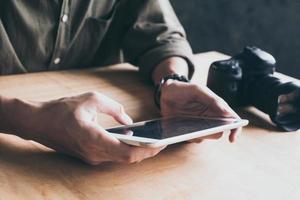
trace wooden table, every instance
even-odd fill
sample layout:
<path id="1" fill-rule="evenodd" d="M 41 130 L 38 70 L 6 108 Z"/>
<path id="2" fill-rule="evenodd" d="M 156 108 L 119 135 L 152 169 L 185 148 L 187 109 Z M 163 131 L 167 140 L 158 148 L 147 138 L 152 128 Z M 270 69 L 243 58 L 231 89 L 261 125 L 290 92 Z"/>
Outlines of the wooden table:
<path id="1" fill-rule="evenodd" d="M 225 137 L 217 141 L 206 141 L 200 144 L 186 144 L 172 145 L 154 158 L 146 160 L 138 164 L 125 165 L 108 163 L 93 167 L 85 164 L 78 160 L 58 154 L 32 141 L 26 141 L 14 136 L 0 134 L 0 200 L 22 199 L 69 199 L 152 199 L 247 199 L 251 200 L 288 199 L 300 200 L 300 133 L 280 133 L 270 122 L 267 116 L 251 107 L 250 109 L 239 111 L 242 117 L 250 120 L 250 125 L 244 129 L 242 136 L 235 144 L 230 144 Z M 45 100 L 92 91 L 99 91 L 121 102 L 135 121 L 148 119 L 160 115 L 152 102 L 152 87 L 144 84 L 138 75 L 136 69 L 126 64 L 121 64 L 110 68 L 78 71 L 45 72 L 21 75 L 4 76 L 0 78 L 0 93 L 4 95 L 13 96 L 33 100 Z M 208 68 L 212 61 L 226 58 L 226 56 L 215 52 L 210 52 L 197 55 L 196 59 L 198 64 L 194 81 L 205 85 Z M 100 122 L 105 127 L 117 124 L 110 118 L 104 116 Z"/>

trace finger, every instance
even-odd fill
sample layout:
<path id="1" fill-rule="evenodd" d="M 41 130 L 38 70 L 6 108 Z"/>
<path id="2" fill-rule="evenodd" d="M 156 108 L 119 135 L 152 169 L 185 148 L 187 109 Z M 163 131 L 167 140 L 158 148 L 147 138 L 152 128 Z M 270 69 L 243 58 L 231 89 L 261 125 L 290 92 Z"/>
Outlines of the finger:
<path id="1" fill-rule="evenodd" d="M 166 147 L 166 146 L 155 148 L 151 148 L 137 147 L 131 146 L 129 151 L 125 152 L 125 153 L 122 157 L 121 162 L 124 163 L 128 163 L 128 164 L 132 163 L 141 162 L 141 161 L 151 157 L 153 157 L 156 155 Z"/>
<path id="2" fill-rule="evenodd" d="M 130 130 L 126 130 L 126 132 L 125 130 L 123 134 L 126 135 L 131 136 L 135 133 L 134 132 Z"/>
<path id="3" fill-rule="evenodd" d="M 187 142 L 192 143 L 198 143 L 198 144 L 203 142 L 203 139 L 199 138 L 195 138 L 197 139 L 188 140 Z"/>
<path id="4" fill-rule="evenodd" d="M 231 118 L 219 117 L 211 117 L 201 116 L 201 118 L 211 120 L 217 120 L 225 122 L 232 122 L 236 121 L 236 118 L 230 117 Z"/>
<path id="5" fill-rule="evenodd" d="M 220 139 L 222 137 L 223 133 L 224 132 L 220 132 L 218 133 L 217 133 L 203 137 L 201 138 L 204 139 L 215 139 L 213 140 Z"/>
<path id="6" fill-rule="evenodd" d="M 226 101 L 214 93 L 213 92 L 212 99 L 213 97 L 212 102 L 216 104 L 214 105 L 219 108 L 220 108 L 220 109 L 224 114 L 224 116 L 228 116 L 226 117 L 231 118 L 240 119 L 239 115 L 230 107 Z"/>
<path id="7" fill-rule="evenodd" d="M 106 96 L 101 94 L 97 94 L 97 100 L 99 101 L 98 108 L 99 111 L 102 112 L 111 116 L 117 121 L 122 124 L 124 124 L 128 125 L 133 123 L 133 121 L 126 113 L 123 106 L 119 103 L 112 99 Z"/>
<path id="8" fill-rule="evenodd" d="M 167 146 L 164 146 L 156 148 L 148 148 L 131 146 L 124 143 L 120 141 L 114 137 L 109 134 L 106 130 L 101 127 L 97 125 L 93 125 L 93 131 L 97 134 L 101 135 L 100 140 L 102 140 L 98 143 L 103 143 L 103 141 L 105 145 L 104 147 L 107 153 L 106 157 L 107 157 L 106 161 L 112 161 L 124 163 L 132 163 L 139 162 L 147 158 L 152 157 L 156 155 Z"/>
<path id="9" fill-rule="evenodd" d="M 82 132 L 89 133 L 90 137 L 88 137 L 86 141 L 83 142 L 80 149 L 85 149 L 82 156 L 84 160 L 91 164 L 98 164 L 104 161 L 119 161 L 123 154 L 123 152 L 126 152 L 130 150 L 130 146 L 120 141 L 116 138 L 111 135 L 104 129 L 98 125 L 96 124 L 90 124 L 83 127 L 83 128 Z"/>
<path id="10" fill-rule="evenodd" d="M 277 111 L 278 116 L 279 115 L 288 114 L 297 113 L 298 111 L 298 106 L 297 106 L 290 104 L 279 104 Z"/>
<path id="11" fill-rule="evenodd" d="M 238 129 L 233 129 L 230 131 L 229 140 L 231 143 L 235 142 L 240 134 L 241 134 L 242 128 L 236 128 Z"/>
<path id="12" fill-rule="evenodd" d="M 287 94 L 283 94 L 278 97 L 278 102 L 279 104 L 284 103 L 295 101 L 296 99 L 300 97 L 300 91 L 294 91 L 292 92 Z"/>
<path id="13" fill-rule="evenodd" d="M 221 109 L 225 116 L 227 116 L 229 118 L 240 119 L 239 115 L 222 99 L 219 99 L 219 100 L 216 106 L 217 106 Z"/>
<path id="14" fill-rule="evenodd" d="M 202 141 L 208 139 L 212 140 L 216 140 L 221 138 L 223 134 L 223 132 L 218 132 L 220 133 L 216 133 L 211 135 L 206 136 L 193 139 L 188 141 L 189 142 L 195 143 L 199 143 L 204 142 Z"/>
<path id="15" fill-rule="evenodd" d="M 215 110 L 215 113 L 221 117 L 231 118 L 235 118 L 239 119 L 240 118 L 236 112 L 220 97 L 210 90 L 210 89 L 206 87 L 202 87 L 197 89 L 197 95 L 198 99 L 202 102 L 210 102 L 210 107 Z"/>

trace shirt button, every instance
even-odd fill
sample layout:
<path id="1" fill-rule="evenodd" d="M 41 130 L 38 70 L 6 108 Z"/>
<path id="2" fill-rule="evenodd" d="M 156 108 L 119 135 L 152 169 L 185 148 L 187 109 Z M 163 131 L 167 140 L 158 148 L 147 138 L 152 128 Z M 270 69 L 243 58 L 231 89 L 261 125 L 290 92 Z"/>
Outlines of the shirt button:
<path id="1" fill-rule="evenodd" d="M 60 62 L 60 58 L 55 58 L 54 63 L 55 64 L 59 64 Z"/>
<path id="2" fill-rule="evenodd" d="M 62 22 L 67 22 L 68 20 L 68 15 L 64 14 L 62 17 Z"/>

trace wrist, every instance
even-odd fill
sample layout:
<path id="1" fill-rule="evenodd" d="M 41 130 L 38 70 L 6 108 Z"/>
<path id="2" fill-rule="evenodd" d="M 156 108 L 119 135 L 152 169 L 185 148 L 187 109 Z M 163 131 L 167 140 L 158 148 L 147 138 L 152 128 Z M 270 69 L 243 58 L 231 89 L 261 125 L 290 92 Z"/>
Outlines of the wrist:
<path id="1" fill-rule="evenodd" d="M 154 94 L 154 101 L 157 107 L 160 108 L 160 103 L 162 92 L 164 87 L 168 87 L 167 86 L 177 82 L 182 82 L 189 83 L 189 81 L 185 76 L 181 76 L 177 74 L 170 74 L 172 75 L 168 75 L 162 78 L 160 82 L 156 87 Z"/>
<path id="2" fill-rule="evenodd" d="M 10 123 L 8 117 L 6 110 L 7 106 L 8 106 L 10 101 L 12 100 L 1 96 L 0 99 L 0 132 L 3 133 L 12 133 L 13 131 Z"/>
<path id="3" fill-rule="evenodd" d="M 189 66 L 185 59 L 178 57 L 173 56 L 175 57 L 170 57 L 165 59 L 156 66 L 152 74 L 152 79 L 155 85 L 158 85 L 163 77 L 173 74 L 179 74 L 177 75 L 188 77 L 189 73 Z"/>
<path id="4" fill-rule="evenodd" d="M 15 98 L 7 98 L 1 97 L 0 106 L 0 115 L 1 120 L 0 124 L 1 128 L 0 132 L 16 135 L 23 138 L 28 138 L 27 134 L 29 129 L 30 123 L 27 123 L 31 120 L 31 115 L 33 106 L 31 103 Z"/>

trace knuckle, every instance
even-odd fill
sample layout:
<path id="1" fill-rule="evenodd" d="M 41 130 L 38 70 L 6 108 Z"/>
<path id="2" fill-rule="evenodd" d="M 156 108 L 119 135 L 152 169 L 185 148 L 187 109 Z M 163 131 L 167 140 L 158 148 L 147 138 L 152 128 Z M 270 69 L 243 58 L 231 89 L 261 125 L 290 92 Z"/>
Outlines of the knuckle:
<path id="1" fill-rule="evenodd" d="M 92 99 L 93 100 L 97 100 L 98 101 L 99 100 L 101 95 L 100 94 L 99 92 L 93 91 L 92 92 L 88 92 L 87 94 L 88 98 Z"/>
<path id="2" fill-rule="evenodd" d="M 133 155 L 133 153 L 129 152 L 127 153 L 125 153 L 121 158 L 121 163 L 130 164 L 137 162 L 136 161 L 136 160 Z"/>
<path id="3" fill-rule="evenodd" d="M 157 155 L 160 151 L 161 150 L 153 150 L 151 153 L 151 157 L 153 157 Z"/>
<path id="4" fill-rule="evenodd" d="M 216 96 L 212 97 L 211 101 L 215 104 L 219 104 L 220 102 L 220 97 Z"/>
<path id="5" fill-rule="evenodd" d="M 99 159 L 92 155 L 88 154 L 84 157 L 84 159 L 88 164 L 93 165 L 97 165 L 101 163 L 101 161 Z"/>
<path id="6" fill-rule="evenodd" d="M 82 117 L 82 108 L 83 107 L 79 106 L 75 108 L 74 109 L 72 113 L 71 113 L 73 118 L 77 120 L 80 120 Z"/>
<path id="7" fill-rule="evenodd" d="M 221 103 L 223 105 L 228 105 L 226 101 L 222 98 L 218 96 L 217 98 L 219 103 Z"/>
<path id="8" fill-rule="evenodd" d="M 92 91 L 87 93 L 91 96 L 98 96 L 99 94 L 100 93 L 96 91 Z"/>
<path id="9" fill-rule="evenodd" d="M 123 114 L 125 111 L 123 105 L 122 105 L 118 103 L 117 104 L 115 108 L 115 112 L 118 114 Z"/>
<path id="10" fill-rule="evenodd" d="M 220 98 L 219 103 L 223 105 L 222 106 L 227 108 L 230 107 L 226 101 L 224 99 Z"/>
<path id="11" fill-rule="evenodd" d="M 216 98 L 212 98 L 209 100 L 210 104 L 210 105 L 214 106 L 218 106 L 219 103 L 217 99 Z"/>
<path id="12" fill-rule="evenodd" d="M 131 157 L 126 157 L 121 161 L 126 164 L 131 164 L 135 162 L 133 158 Z"/>
<path id="13" fill-rule="evenodd" d="M 200 86 L 199 86 L 196 84 L 190 84 L 190 86 L 192 89 L 192 90 L 197 92 L 198 91 Z"/>
<path id="14" fill-rule="evenodd" d="M 224 108 L 225 103 L 226 103 L 222 98 L 218 97 L 213 97 L 211 100 L 212 105 L 214 105 L 220 108 Z"/>
<path id="15" fill-rule="evenodd" d="M 78 144 L 78 148 L 81 156 L 83 160 L 87 163 L 91 165 L 95 165 L 99 164 L 99 160 L 97 156 L 95 156 L 95 154 L 88 140 L 84 140 L 79 143 L 81 144 Z"/>

